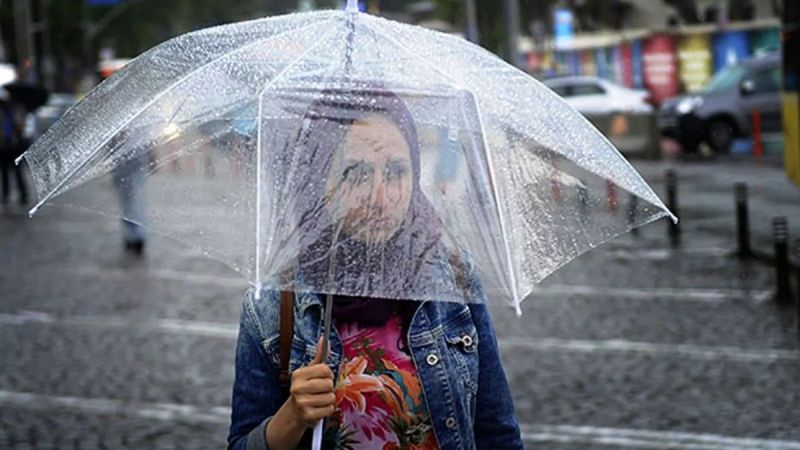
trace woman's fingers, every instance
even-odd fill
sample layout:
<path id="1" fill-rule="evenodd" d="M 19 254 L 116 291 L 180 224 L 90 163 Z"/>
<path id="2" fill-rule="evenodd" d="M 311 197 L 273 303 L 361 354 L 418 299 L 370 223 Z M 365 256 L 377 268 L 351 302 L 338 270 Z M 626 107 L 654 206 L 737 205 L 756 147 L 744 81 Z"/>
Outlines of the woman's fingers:
<path id="1" fill-rule="evenodd" d="M 308 366 L 300 368 L 292 372 L 290 392 L 291 396 L 291 403 L 296 414 L 310 426 L 323 418 L 330 416 L 335 410 L 334 377 L 333 371 L 323 362 L 325 358 L 322 351 L 322 338 L 318 343 L 316 356 Z"/>
<path id="2" fill-rule="evenodd" d="M 292 383 L 306 380 L 319 379 L 333 379 L 333 373 L 331 369 L 324 364 L 315 364 L 295 370 L 292 374 Z"/>
<path id="3" fill-rule="evenodd" d="M 331 393 L 334 391 L 332 379 L 318 378 L 310 380 L 303 380 L 299 381 L 295 380 L 290 387 L 290 393 L 292 396 L 307 395 L 314 395 L 318 394 Z"/>
<path id="4" fill-rule="evenodd" d="M 335 395 L 332 393 L 324 393 L 322 394 L 310 395 L 306 395 L 299 397 L 297 401 L 299 405 L 305 408 L 319 408 L 323 407 L 332 406 L 335 404 Z"/>
<path id="5" fill-rule="evenodd" d="M 308 380 L 303 387 L 303 392 L 307 394 L 317 394 L 332 393 L 334 389 L 333 379 L 323 378 L 315 378 L 317 379 Z"/>

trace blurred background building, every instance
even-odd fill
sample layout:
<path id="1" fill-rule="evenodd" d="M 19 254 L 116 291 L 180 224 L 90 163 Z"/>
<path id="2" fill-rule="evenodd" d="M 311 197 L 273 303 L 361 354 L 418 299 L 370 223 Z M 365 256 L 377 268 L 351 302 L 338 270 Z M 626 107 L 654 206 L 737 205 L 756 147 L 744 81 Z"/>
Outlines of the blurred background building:
<path id="1" fill-rule="evenodd" d="M 461 36 L 494 52 L 541 80 L 575 77 L 574 83 L 561 86 L 560 94 L 604 131 L 611 132 L 612 113 L 646 112 L 659 117 L 658 124 L 634 124 L 637 134 L 650 136 L 643 144 L 658 153 L 659 132 L 686 152 L 754 153 L 757 149 L 776 154 L 783 152 L 783 135 L 794 136 L 797 131 L 782 129 L 782 115 L 792 114 L 791 101 L 781 102 L 781 79 L 782 62 L 779 56 L 768 75 L 747 74 L 739 66 L 749 59 L 781 54 L 781 19 L 797 3 L 780 0 L 361 0 L 361 8 L 371 13 Z M 0 77 L 14 79 L 14 72 L 25 81 L 39 83 L 54 93 L 41 125 L 50 124 L 70 103 L 141 52 L 172 37 L 196 29 L 229 22 L 321 8 L 342 8 L 345 0 L 240 0 L 224 2 L 209 0 L 0 0 Z M 770 94 L 772 100 L 755 102 L 756 97 L 743 92 L 741 102 L 724 108 L 740 110 L 738 115 L 724 110 L 705 111 L 698 107 L 709 86 L 717 86 L 721 80 L 733 85 L 753 83 L 757 94 Z M 765 142 L 753 144 L 753 120 L 758 121 L 759 135 Z M 787 165 L 797 166 L 792 158 L 800 159 L 794 146 L 789 147 Z M 783 36 L 792 36 L 790 25 Z"/>

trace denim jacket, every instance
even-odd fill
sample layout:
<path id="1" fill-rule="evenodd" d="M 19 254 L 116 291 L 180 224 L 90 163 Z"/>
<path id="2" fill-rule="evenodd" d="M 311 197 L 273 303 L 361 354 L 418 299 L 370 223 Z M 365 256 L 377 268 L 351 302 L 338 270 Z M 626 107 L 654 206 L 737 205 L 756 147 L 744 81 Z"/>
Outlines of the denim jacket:
<path id="1" fill-rule="evenodd" d="M 421 303 L 413 317 L 408 332 L 409 349 L 420 379 L 438 445 L 441 450 L 506 449 L 522 449 L 521 436 L 507 382 L 499 358 L 496 338 L 486 306 L 482 303 L 471 304 L 429 301 Z M 278 381 L 279 363 L 279 292 L 265 290 L 260 300 L 255 300 L 251 289 L 244 300 L 236 352 L 236 370 L 232 401 L 232 418 L 228 440 L 230 450 L 268 449 L 265 439 L 266 425 L 287 398 Z M 323 296 L 308 292 L 296 292 L 293 312 L 295 317 L 290 363 L 290 371 L 305 366 L 313 359 L 321 332 L 324 303 Z M 332 325 L 328 364 L 336 373 L 342 357 L 342 346 L 338 333 Z M 483 294 L 479 283 L 470 283 L 471 296 Z M 310 442 L 308 431 L 300 446 L 307 449 Z"/>

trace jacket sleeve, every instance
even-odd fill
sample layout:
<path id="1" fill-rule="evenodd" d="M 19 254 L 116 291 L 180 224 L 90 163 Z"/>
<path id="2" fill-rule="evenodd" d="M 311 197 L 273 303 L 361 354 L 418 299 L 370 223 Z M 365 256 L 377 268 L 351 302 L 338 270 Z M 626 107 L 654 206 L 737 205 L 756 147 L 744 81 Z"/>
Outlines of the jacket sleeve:
<path id="1" fill-rule="evenodd" d="M 268 450 L 265 432 L 269 420 L 278 410 L 284 400 L 278 380 L 278 369 L 268 356 L 260 342 L 259 329 L 252 302 L 248 299 L 244 303 L 236 349 L 235 374 L 232 397 L 232 412 L 228 446 L 228 450 Z"/>
<path id="2" fill-rule="evenodd" d="M 471 308 L 478 335 L 479 374 L 475 421 L 473 429 L 477 449 L 523 449 L 520 431 L 515 412 L 511 395 L 505 374 L 499 357 L 497 341 L 487 308 L 484 304 L 473 304 Z"/>

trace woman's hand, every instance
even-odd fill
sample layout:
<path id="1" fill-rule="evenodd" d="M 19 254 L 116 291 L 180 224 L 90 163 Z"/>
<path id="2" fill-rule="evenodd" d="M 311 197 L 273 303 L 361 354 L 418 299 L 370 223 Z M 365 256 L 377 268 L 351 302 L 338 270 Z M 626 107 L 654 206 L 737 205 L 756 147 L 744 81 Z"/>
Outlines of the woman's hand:
<path id="1" fill-rule="evenodd" d="M 314 426 L 320 420 L 333 414 L 335 401 L 333 373 L 331 369 L 323 363 L 324 358 L 321 351 L 322 339 L 320 339 L 315 357 L 308 366 L 295 370 L 291 376 L 290 398 L 289 398 L 296 420 L 301 421 L 308 427 Z"/>
<path id="2" fill-rule="evenodd" d="M 316 356 L 307 366 L 294 371 L 291 377 L 290 396 L 270 421 L 266 430 L 266 437 L 269 449 L 292 449 L 296 448 L 307 428 L 312 427 L 320 420 L 331 415 L 334 410 L 335 399 L 334 390 L 333 373 L 329 367 L 323 363 L 324 357 L 321 350 L 322 344 L 322 338 L 318 343 Z"/>

